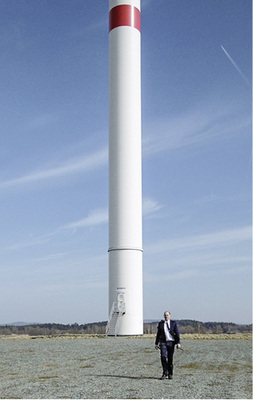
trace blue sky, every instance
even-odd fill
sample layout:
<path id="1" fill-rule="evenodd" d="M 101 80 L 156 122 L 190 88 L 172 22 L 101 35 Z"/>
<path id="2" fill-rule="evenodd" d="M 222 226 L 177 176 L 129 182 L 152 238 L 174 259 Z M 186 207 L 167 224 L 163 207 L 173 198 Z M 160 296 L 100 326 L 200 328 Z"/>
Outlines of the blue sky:
<path id="1" fill-rule="evenodd" d="M 108 9 L 108 0 L 0 0 L 1 101 L 0 160 L 0 324 L 16 321 L 80 323 L 106 320 L 108 313 Z M 251 121 L 251 0 L 142 0 L 142 108 L 143 178 L 144 315 L 145 319 L 159 319 L 167 308 L 174 318 L 243 323 L 251 323 Z"/>

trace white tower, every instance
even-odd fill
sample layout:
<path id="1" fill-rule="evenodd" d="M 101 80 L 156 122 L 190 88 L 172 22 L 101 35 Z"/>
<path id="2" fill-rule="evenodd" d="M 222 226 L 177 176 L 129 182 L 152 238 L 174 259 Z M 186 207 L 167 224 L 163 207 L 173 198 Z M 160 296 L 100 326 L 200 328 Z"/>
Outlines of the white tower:
<path id="1" fill-rule="evenodd" d="M 121 335 L 143 335 L 143 289 L 142 266 L 142 198 L 141 127 L 141 80 L 140 57 L 140 0 L 109 0 L 109 251 L 109 308 L 111 312 L 108 325 L 110 334 Z"/>

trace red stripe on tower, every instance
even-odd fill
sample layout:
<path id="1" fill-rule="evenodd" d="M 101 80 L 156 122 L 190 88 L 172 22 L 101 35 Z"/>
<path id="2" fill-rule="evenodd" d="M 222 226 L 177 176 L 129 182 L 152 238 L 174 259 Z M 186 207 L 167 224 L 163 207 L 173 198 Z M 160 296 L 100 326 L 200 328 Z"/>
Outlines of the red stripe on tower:
<path id="1" fill-rule="evenodd" d="M 141 14 L 139 9 L 133 6 L 125 4 L 117 6 L 116 6 L 111 9 L 109 15 L 109 32 L 113 29 L 122 26 L 128 26 L 133 27 L 140 31 L 141 29 Z"/>

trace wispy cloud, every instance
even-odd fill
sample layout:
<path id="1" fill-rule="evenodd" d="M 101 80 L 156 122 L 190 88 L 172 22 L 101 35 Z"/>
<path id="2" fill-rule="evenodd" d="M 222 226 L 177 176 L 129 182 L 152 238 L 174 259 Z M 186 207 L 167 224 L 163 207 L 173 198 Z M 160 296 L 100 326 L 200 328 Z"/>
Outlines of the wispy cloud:
<path id="1" fill-rule="evenodd" d="M 36 171 L 32 171 L 29 173 L 20 177 L 0 182 L 0 190 L 11 188 L 20 187 L 25 186 L 31 184 L 35 184 L 55 178 L 61 178 L 72 174 L 76 174 L 82 172 L 89 172 L 103 166 L 107 163 L 107 149 L 103 149 L 101 150 L 75 159 L 71 159 L 66 162 L 54 167 L 41 169 Z"/>
<path id="2" fill-rule="evenodd" d="M 91 274 L 89 274 L 86 279 L 75 278 L 70 281 L 64 282 L 46 283 L 42 283 L 38 286 L 36 291 L 45 295 L 63 295 L 68 292 L 69 293 L 76 293 L 81 290 L 89 289 L 94 288 L 98 290 L 108 287 L 108 280 L 102 276 L 98 279 Z"/>
<path id="3" fill-rule="evenodd" d="M 29 260 L 25 262 L 33 264 L 43 262 L 47 263 L 51 261 L 55 261 L 64 259 L 65 256 L 66 258 L 66 253 L 62 253 L 48 254 L 48 255 L 41 257 L 29 259 Z"/>
<path id="4" fill-rule="evenodd" d="M 69 230 L 76 230 L 80 228 L 84 228 L 108 223 L 108 208 L 98 208 L 100 209 L 95 209 L 90 212 L 86 217 L 76 221 L 67 224 L 59 228 L 56 232 L 58 233 L 62 231 Z M 154 213 L 163 207 L 154 199 L 147 197 L 143 197 L 143 217 Z"/>
<path id="5" fill-rule="evenodd" d="M 198 275 L 198 272 L 196 268 L 187 269 L 175 271 L 169 271 L 169 273 L 165 271 L 163 272 L 159 271 L 159 274 L 151 272 L 153 271 L 144 270 L 144 278 L 145 282 L 156 282 L 167 281 L 172 282 L 170 281 L 178 280 L 187 279 Z"/>
<path id="6" fill-rule="evenodd" d="M 143 206 L 143 216 L 146 216 L 154 213 L 162 208 L 162 205 L 157 201 L 149 197 L 143 197 L 142 208 Z"/>
<path id="7" fill-rule="evenodd" d="M 186 148 L 190 146 L 200 147 L 209 143 L 216 138 L 220 138 L 229 133 L 230 136 L 233 132 L 241 131 L 245 128 L 251 126 L 251 120 L 242 116 L 240 120 L 236 117 L 233 109 L 226 106 L 226 111 L 223 110 L 223 107 L 219 107 L 209 104 L 207 108 L 189 110 L 176 116 L 171 116 L 153 121 L 149 121 L 143 130 L 143 155 L 147 156 L 162 152 Z"/>
<path id="8" fill-rule="evenodd" d="M 247 85 L 251 85 L 250 84 L 248 80 L 239 67 L 230 55 L 222 45 L 221 44 L 221 48 L 229 60 L 240 75 L 246 83 Z"/>
<path id="9" fill-rule="evenodd" d="M 209 203 L 217 203 L 217 202 L 221 203 L 226 202 L 226 203 L 231 202 L 241 202 L 249 199 L 250 197 L 250 195 L 248 194 L 242 193 L 238 193 L 233 195 L 227 196 L 223 196 L 215 194 L 212 194 L 206 195 L 197 199 L 193 202 L 193 205 L 197 205 L 197 206 Z"/>
<path id="10" fill-rule="evenodd" d="M 95 209 L 90 212 L 85 218 L 79 220 L 65 225 L 59 229 L 60 231 L 65 230 L 75 230 L 79 228 L 83 228 L 98 225 L 103 224 L 108 222 L 108 210 L 106 209 Z"/>
<path id="11" fill-rule="evenodd" d="M 43 245 L 49 241 L 52 243 L 53 238 L 63 234 L 68 234 L 68 232 L 71 234 L 76 233 L 78 229 L 83 229 L 89 227 L 105 224 L 108 222 L 108 211 L 106 207 L 101 209 L 95 209 L 90 212 L 87 216 L 81 219 L 61 226 L 53 231 L 37 237 L 33 237 L 19 242 L 13 243 L 0 249 L 1 254 L 3 252 L 17 251 L 24 248 L 35 246 L 39 246 Z M 48 258 L 59 258 L 64 253 L 58 253 L 55 255 L 44 256 L 46 261 Z"/>
<path id="12" fill-rule="evenodd" d="M 19 250 L 23 248 L 34 246 L 39 246 L 43 245 L 50 240 L 51 242 L 56 235 L 69 234 L 74 234 L 80 229 L 107 224 L 108 222 L 108 209 L 105 207 L 91 210 L 85 217 L 75 221 L 65 224 L 50 232 L 40 236 L 36 237 L 32 237 L 28 239 L 8 245 L 1 249 L 0 248 L 0 252 L 4 252 L 15 251 Z M 157 201 L 149 197 L 143 197 L 143 216 L 145 217 L 155 213 L 162 208 L 162 205 Z M 52 258 L 57 258 L 61 257 L 63 253 L 58 253 L 55 255 L 51 255 L 43 257 L 42 260 L 46 261 Z"/>
<path id="13" fill-rule="evenodd" d="M 217 246 L 222 246 L 225 244 L 229 244 L 238 243 L 251 240 L 252 230 L 250 226 L 246 226 L 246 227 L 204 234 L 201 235 L 187 236 L 174 239 L 163 240 L 159 242 L 149 245 L 147 251 L 149 253 L 160 253 L 160 252 L 183 249 L 201 249 L 213 248 Z"/>
<path id="14" fill-rule="evenodd" d="M 0 253 L 11 252 L 15 252 L 21 249 L 34 246 L 40 246 L 49 241 L 51 234 L 49 235 L 44 235 L 36 237 L 33 237 L 19 241 L 14 242 L 1 248 L 0 249 Z"/>
<path id="15" fill-rule="evenodd" d="M 51 112 L 49 113 L 45 113 L 35 116 L 34 117 L 29 119 L 26 124 L 27 129 L 31 130 L 35 129 L 42 128 L 48 125 L 58 121 L 59 117 L 60 116 L 56 113 Z"/>
<path id="16" fill-rule="evenodd" d="M 174 239 L 169 239 L 150 244 L 144 250 L 147 255 L 146 259 L 151 260 L 150 268 L 147 261 L 144 277 L 146 281 L 163 280 L 177 280 L 186 279 L 196 276 L 212 276 L 218 273 L 225 276 L 234 274 L 247 273 L 251 273 L 251 226 L 211 233 L 207 233 L 202 235 L 184 236 Z M 166 259 L 164 253 L 168 253 Z M 155 262 L 155 270 L 153 273 L 154 267 Z"/>

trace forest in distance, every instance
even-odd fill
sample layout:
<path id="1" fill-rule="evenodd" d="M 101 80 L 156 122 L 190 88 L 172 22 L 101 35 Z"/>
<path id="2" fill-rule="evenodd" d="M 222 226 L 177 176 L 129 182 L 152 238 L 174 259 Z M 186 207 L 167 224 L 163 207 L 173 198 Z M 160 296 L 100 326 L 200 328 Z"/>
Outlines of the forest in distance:
<path id="1" fill-rule="evenodd" d="M 18 323 L 0 325 L 0 335 L 23 335 L 36 336 L 47 335 L 82 334 L 106 334 L 106 329 L 107 321 L 81 324 L 76 323 L 72 324 L 46 323 L 41 324 L 39 323 L 34 324 Z M 179 330 L 181 334 L 227 334 L 252 333 L 252 324 L 248 325 L 241 325 L 233 323 L 221 322 L 203 322 L 192 320 L 178 320 L 177 322 Z M 158 321 L 144 322 L 144 334 L 156 334 Z"/>

